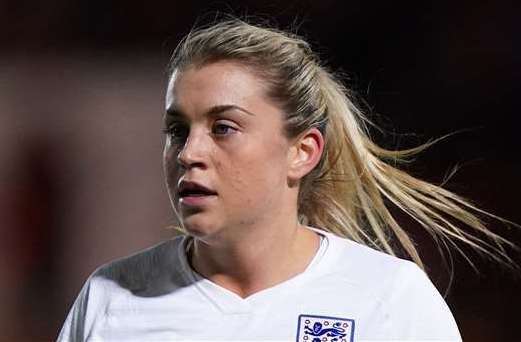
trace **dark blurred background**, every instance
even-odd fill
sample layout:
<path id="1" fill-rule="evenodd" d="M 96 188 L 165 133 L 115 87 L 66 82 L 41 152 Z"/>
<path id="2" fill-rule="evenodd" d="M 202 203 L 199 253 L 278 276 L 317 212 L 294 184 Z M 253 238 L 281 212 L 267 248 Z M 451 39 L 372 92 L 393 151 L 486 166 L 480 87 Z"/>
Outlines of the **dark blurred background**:
<path id="1" fill-rule="evenodd" d="M 163 138 L 160 132 L 166 79 L 164 69 L 173 48 L 199 17 L 217 10 L 240 15 L 259 15 L 284 28 L 298 28 L 334 69 L 349 74 L 348 84 L 359 94 L 360 103 L 385 132 L 372 131 L 375 139 L 387 148 L 407 148 L 457 130 L 464 131 L 433 146 L 405 168 L 416 175 L 439 184 L 455 165 L 460 169 L 447 184 L 447 188 L 473 200 L 480 207 L 521 224 L 518 200 L 521 188 L 518 119 L 521 53 L 519 47 L 520 2 L 492 1 L 430 1 L 424 2 L 358 1 L 193 1 L 189 4 L 178 1 L 133 2 L 123 1 L 26 1 L 2 0 L 0 8 L 0 341 L 41 341 L 54 340 L 73 301 L 88 275 L 100 264 L 141 249 L 172 236 L 165 228 L 173 218 L 162 177 L 161 160 Z M 454 254 L 455 278 L 447 297 L 465 341 L 520 341 L 521 337 L 518 327 L 521 283 L 519 276 L 471 253 L 472 259 L 482 273 L 476 274 L 463 258 Z M 405 217 L 401 223 L 417 237 L 431 277 L 442 294 L 448 288 L 448 277 L 433 244 Z M 520 244 L 521 233 L 491 219 L 488 227 Z M 521 263 L 518 252 L 510 254 Z"/>

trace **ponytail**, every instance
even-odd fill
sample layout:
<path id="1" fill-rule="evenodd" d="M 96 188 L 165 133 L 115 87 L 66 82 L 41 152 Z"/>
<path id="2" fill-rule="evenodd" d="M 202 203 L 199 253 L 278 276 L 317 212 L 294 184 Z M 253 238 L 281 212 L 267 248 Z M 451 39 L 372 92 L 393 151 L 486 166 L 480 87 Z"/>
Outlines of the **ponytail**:
<path id="1" fill-rule="evenodd" d="M 307 182 L 306 197 L 301 200 L 302 207 L 301 221 L 316 225 L 336 234 L 373 247 L 392 255 L 396 255 L 399 249 L 403 249 L 410 258 L 423 268 L 423 263 L 414 242 L 409 234 L 398 224 L 385 203 L 385 199 L 404 212 L 421 225 L 436 242 L 442 256 L 441 245 L 451 244 L 475 268 L 472 262 L 455 242 L 459 241 L 509 267 L 517 267 L 506 253 L 504 245 L 516 248 L 513 243 L 487 229 L 475 213 L 479 213 L 518 226 L 514 223 L 494 215 L 478 208 L 468 200 L 441 187 L 416 178 L 391 165 L 407 161 L 409 157 L 416 155 L 446 136 L 407 150 L 387 150 L 380 147 L 370 140 L 366 123 L 372 123 L 353 105 L 344 86 L 330 73 L 321 68 L 318 79 L 327 106 L 328 126 L 326 131 L 325 162 L 320 173 Z M 469 233 L 452 223 L 453 219 L 471 228 L 474 233 Z M 391 242 L 397 240 L 399 247 L 393 247 Z"/>

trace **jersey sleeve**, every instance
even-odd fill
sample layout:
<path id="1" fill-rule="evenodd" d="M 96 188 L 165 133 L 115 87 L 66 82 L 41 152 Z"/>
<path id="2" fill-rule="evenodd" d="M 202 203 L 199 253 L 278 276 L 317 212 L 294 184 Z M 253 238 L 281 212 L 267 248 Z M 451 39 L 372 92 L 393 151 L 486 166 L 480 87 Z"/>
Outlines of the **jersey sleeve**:
<path id="1" fill-rule="evenodd" d="M 422 269 L 412 262 L 407 261 L 402 265 L 399 276 L 396 279 L 392 293 L 394 305 L 390 316 L 392 324 L 390 329 L 397 329 L 402 338 L 409 341 L 422 341 L 426 340 L 433 341 L 462 342 L 461 336 L 455 320 L 446 302 L 436 288 Z"/>
<path id="2" fill-rule="evenodd" d="M 89 312 L 89 297 L 91 290 L 91 276 L 85 283 L 73 304 L 58 335 L 57 342 L 81 342 L 85 341 L 86 337 L 87 326 L 89 323 L 88 310 Z"/>

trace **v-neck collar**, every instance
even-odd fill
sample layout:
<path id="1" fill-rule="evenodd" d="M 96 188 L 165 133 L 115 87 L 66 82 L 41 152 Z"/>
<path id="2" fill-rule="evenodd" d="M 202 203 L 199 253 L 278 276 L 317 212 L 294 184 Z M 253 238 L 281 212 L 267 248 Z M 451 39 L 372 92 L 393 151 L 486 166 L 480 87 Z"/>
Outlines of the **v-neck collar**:
<path id="1" fill-rule="evenodd" d="M 201 294 L 213 304 L 218 310 L 224 314 L 248 314 L 258 310 L 266 310 L 267 306 L 274 301 L 268 299 L 275 295 L 280 298 L 281 294 L 287 293 L 290 289 L 294 289 L 297 285 L 301 284 L 313 275 L 319 264 L 324 263 L 326 258 L 327 252 L 332 241 L 330 233 L 320 229 L 312 227 L 307 228 L 318 233 L 321 238 L 320 247 L 311 261 L 304 271 L 278 284 L 256 292 L 245 298 L 240 297 L 239 295 L 203 277 L 190 267 L 187 257 L 187 252 L 188 248 L 193 241 L 193 236 L 184 235 L 178 249 L 178 254 L 182 270 L 190 284 L 193 284 Z"/>

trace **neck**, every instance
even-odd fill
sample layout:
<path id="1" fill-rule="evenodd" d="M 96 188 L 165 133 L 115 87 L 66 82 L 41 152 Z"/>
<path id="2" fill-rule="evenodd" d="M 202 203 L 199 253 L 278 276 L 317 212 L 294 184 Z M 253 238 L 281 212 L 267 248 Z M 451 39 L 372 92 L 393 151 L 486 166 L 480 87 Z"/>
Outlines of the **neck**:
<path id="1" fill-rule="evenodd" d="M 286 229 L 281 229 L 277 227 L 249 230 L 256 233 L 242 237 L 242 241 L 221 245 L 208 245 L 195 238 L 193 246 L 193 250 L 189 251 L 188 259 L 193 269 L 204 277 L 244 298 L 263 289 L 276 285 L 301 273 L 305 270 L 317 252 L 320 240 L 318 234 L 304 227 L 298 223 Z"/>

